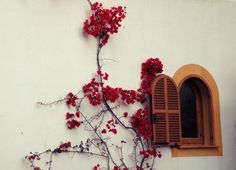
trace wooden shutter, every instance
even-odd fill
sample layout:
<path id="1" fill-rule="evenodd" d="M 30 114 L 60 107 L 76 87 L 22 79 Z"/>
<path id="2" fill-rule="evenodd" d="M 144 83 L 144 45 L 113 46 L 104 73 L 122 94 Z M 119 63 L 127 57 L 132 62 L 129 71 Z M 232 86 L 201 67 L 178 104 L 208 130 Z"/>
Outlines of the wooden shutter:
<path id="1" fill-rule="evenodd" d="M 169 76 L 165 75 L 161 75 L 157 76 L 153 82 L 152 87 L 152 96 L 153 128 L 153 132 L 154 144 L 159 144 L 180 145 L 181 141 L 181 134 L 180 113 L 179 96 L 177 88 L 175 83 Z"/>

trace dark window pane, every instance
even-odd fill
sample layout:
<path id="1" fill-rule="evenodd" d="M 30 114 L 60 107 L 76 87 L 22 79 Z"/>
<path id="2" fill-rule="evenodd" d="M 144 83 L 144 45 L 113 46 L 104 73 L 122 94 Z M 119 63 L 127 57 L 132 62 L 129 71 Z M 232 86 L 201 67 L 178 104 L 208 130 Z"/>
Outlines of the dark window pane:
<path id="1" fill-rule="evenodd" d="M 182 86 L 180 90 L 180 97 L 181 115 L 182 133 L 182 137 L 187 137 L 191 138 L 198 137 L 197 119 L 196 108 L 196 97 L 194 92 L 190 84 L 189 86 L 188 81 L 186 81 Z"/>

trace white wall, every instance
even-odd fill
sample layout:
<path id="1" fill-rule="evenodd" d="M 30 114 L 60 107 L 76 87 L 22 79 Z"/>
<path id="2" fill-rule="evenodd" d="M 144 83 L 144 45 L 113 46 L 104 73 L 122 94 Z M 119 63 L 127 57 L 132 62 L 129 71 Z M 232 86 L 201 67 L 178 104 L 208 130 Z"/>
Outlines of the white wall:
<path id="1" fill-rule="evenodd" d="M 82 132 L 68 132 L 64 125 L 64 113 L 67 109 L 62 105 L 47 107 L 37 107 L 36 101 L 50 101 L 62 97 L 69 91 L 77 91 L 82 84 L 89 81 L 96 69 L 95 56 L 96 41 L 92 38 L 85 38 L 82 32 L 82 25 L 87 16 L 89 6 L 85 0 L 0 0 L 0 74 L 1 80 L 0 97 L 0 170 L 25 170 L 30 168 L 23 158 L 29 151 L 40 151 L 57 145 L 61 141 L 71 140 L 75 142 L 81 139 Z M 110 85 L 121 86 L 125 88 L 138 88 L 139 82 L 140 63 L 150 57 L 160 57 L 164 64 L 164 73 L 171 75 L 184 64 L 193 63 L 202 65 L 213 75 L 218 85 L 220 96 L 223 145 L 223 157 L 208 157 L 172 158 L 169 148 L 162 148 L 163 158 L 156 162 L 156 169 L 161 170 L 207 170 L 211 169 L 218 170 L 235 170 L 236 164 L 236 117 L 235 92 L 236 80 L 235 76 L 236 70 L 235 64 L 236 50 L 236 2 L 220 0 L 126 0 L 114 1 L 102 0 L 108 6 L 114 4 L 121 4 L 127 6 L 127 17 L 123 23 L 124 27 L 118 34 L 111 38 L 108 44 L 102 51 L 102 57 L 118 60 L 118 64 L 107 60 L 104 64 L 104 69 L 110 73 Z M 61 170 L 66 170 L 78 169 L 78 160 L 80 160 L 79 169 L 90 169 L 92 162 L 82 163 L 88 159 L 83 157 L 72 162 L 72 157 L 66 160 L 59 157 L 54 169 Z"/>

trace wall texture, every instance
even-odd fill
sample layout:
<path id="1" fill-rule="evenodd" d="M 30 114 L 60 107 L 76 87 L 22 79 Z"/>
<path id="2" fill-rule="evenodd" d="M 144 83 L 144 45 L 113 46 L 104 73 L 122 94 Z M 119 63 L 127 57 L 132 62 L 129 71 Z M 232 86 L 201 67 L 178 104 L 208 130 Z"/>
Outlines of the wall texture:
<path id="1" fill-rule="evenodd" d="M 0 170 L 29 170 L 28 164 L 24 160 L 24 155 L 31 151 L 40 151 L 57 145 L 61 141 L 71 140 L 75 141 L 86 136 L 80 132 L 69 132 L 65 130 L 64 121 L 64 113 L 66 109 L 64 105 L 60 105 L 53 107 L 37 107 L 36 101 L 51 101 L 62 97 L 69 91 L 77 91 L 84 82 L 88 82 L 96 69 L 95 56 L 96 43 L 94 39 L 83 35 L 82 30 L 82 24 L 87 16 L 89 6 L 85 0 L 0 0 L 0 74 L 1 80 L 0 97 Z M 127 7 L 127 17 L 124 22 L 124 27 L 118 34 L 111 38 L 107 46 L 102 50 L 102 57 L 113 59 L 119 62 L 104 61 L 104 69 L 110 73 L 110 84 L 132 89 L 138 88 L 139 82 L 140 63 L 149 57 L 158 57 L 164 62 L 164 73 L 172 76 L 178 68 L 185 64 L 192 63 L 199 64 L 206 68 L 214 77 L 218 86 L 220 95 L 221 119 L 224 157 L 206 157 L 172 158 L 170 148 L 161 148 L 164 157 L 156 162 L 156 170 L 207 170 L 211 169 L 218 170 L 235 170 L 236 164 L 236 107 L 234 98 L 236 82 L 235 74 L 236 40 L 236 2 L 232 0 L 139 0 L 112 1 L 103 0 L 105 6 L 122 4 Z M 78 159 L 81 163 L 79 169 L 90 169 L 93 162 L 85 157 L 77 158 L 64 158 L 60 157 L 55 165 L 55 170 L 69 170 L 78 169 Z"/>

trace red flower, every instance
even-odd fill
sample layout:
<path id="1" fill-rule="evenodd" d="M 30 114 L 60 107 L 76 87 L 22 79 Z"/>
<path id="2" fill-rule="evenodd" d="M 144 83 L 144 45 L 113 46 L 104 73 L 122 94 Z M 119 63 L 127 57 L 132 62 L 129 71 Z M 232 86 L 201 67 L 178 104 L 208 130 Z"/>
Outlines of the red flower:
<path id="1" fill-rule="evenodd" d="M 94 170 L 98 170 L 98 169 L 100 165 L 98 164 L 94 166 L 93 169 Z"/>
<path id="2" fill-rule="evenodd" d="M 128 116 L 128 112 L 124 112 L 124 117 L 127 117 Z"/>
<path id="3" fill-rule="evenodd" d="M 110 124 L 115 121 L 112 119 L 111 119 L 106 122 L 109 124 Z"/>
<path id="4" fill-rule="evenodd" d="M 106 134 L 107 133 L 106 129 L 103 129 L 101 132 L 102 134 Z"/>
<path id="5" fill-rule="evenodd" d="M 43 170 L 39 167 L 34 167 L 34 170 Z"/>
<path id="6" fill-rule="evenodd" d="M 72 114 L 68 112 L 66 114 L 66 119 L 69 119 L 73 117 L 75 115 L 73 114 Z"/>
<path id="7" fill-rule="evenodd" d="M 114 166 L 113 170 L 119 170 L 118 166 Z"/>
<path id="8" fill-rule="evenodd" d="M 136 166 L 136 170 L 145 170 L 137 165 Z"/>
<path id="9" fill-rule="evenodd" d="M 105 71 L 105 74 L 103 78 L 104 80 L 108 80 L 108 76 L 109 76 Z"/>
<path id="10" fill-rule="evenodd" d="M 98 70 L 97 73 L 98 75 L 102 76 L 103 75 L 101 70 Z"/>
<path id="11" fill-rule="evenodd" d="M 114 133 L 112 134 L 117 134 L 117 130 L 115 129 L 111 129 L 108 131 Z"/>
<path id="12" fill-rule="evenodd" d="M 75 114 L 79 119 L 80 115 L 80 112 L 76 112 Z"/>
<path id="13" fill-rule="evenodd" d="M 106 124 L 106 126 L 109 130 L 110 129 L 110 125 L 108 124 Z"/>
<path id="14" fill-rule="evenodd" d="M 158 150 L 157 155 L 157 157 L 160 158 L 162 157 L 162 155 Z"/>

